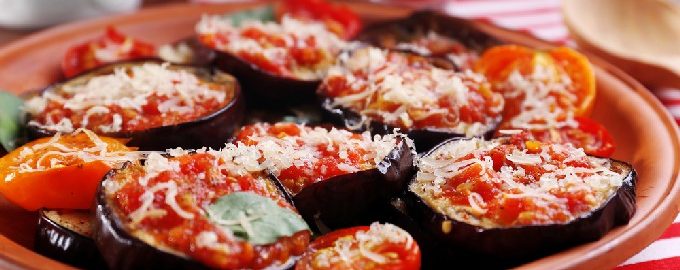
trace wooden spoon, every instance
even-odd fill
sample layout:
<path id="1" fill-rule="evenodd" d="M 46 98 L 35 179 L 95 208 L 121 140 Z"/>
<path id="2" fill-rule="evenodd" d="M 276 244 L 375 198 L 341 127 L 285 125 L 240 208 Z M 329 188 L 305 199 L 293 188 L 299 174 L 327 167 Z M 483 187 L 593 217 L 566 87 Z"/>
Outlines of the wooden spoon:
<path id="1" fill-rule="evenodd" d="M 605 58 L 618 66 L 645 84 L 653 88 L 668 87 L 680 88 L 680 7 L 666 0 L 565 0 L 563 4 L 564 19 L 573 37 L 582 49 L 589 51 Z"/>

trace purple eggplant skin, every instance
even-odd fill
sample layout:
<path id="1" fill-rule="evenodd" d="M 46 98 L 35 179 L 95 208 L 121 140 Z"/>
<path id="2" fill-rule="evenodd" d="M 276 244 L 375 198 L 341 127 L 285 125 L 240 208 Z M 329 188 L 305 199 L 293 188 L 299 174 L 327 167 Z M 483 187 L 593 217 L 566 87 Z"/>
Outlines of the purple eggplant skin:
<path id="1" fill-rule="evenodd" d="M 449 16 L 440 12 L 428 10 L 413 12 L 409 17 L 372 24 L 362 30 L 357 37 L 358 40 L 364 42 L 380 47 L 391 49 L 399 42 L 408 42 L 420 37 L 425 36 L 432 32 L 459 42 L 473 52 L 481 53 L 486 49 L 503 43 L 496 38 L 480 29 L 474 22 L 465 19 Z M 416 51 L 408 50 L 408 52 L 415 53 L 419 53 Z M 437 57 L 442 57 L 442 55 L 431 55 Z"/>
<path id="2" fill-rule="evenodd" d="M 619 170 L 628 172 L 624 178 L 622 186 L 615 192 L 599 207 L 586 216 L 580 217 L 566 224 L 535 225 L 505 228 L 495 228 L 487 229 L 454 220 L 431 209 L 414 193 L 409 190 L 404 193 L 404 200 L 412 218 L 418 222 L 422 229 L 432 234 L 442 244 L 454 250 L 465 250 L 488 258 L 492 257 L 507 265 L 511 265 L 520 263 L 550 254 L 565 248 L 599 239 L 614 227 L 627 224 L 634 214 L 636 209 L 635 187 L 637 179 L 637 173 L 631 165 L 621 161 L 612 160 L 612 165 Z M 447 232 L 443 231 L 443 227 L 452 228 Z M 452 141 L 451 139 L 440 146 Z"/>
<path id="3" fill-rule="evenodd" d="M 179 147 L 189 149 L 205 147 L 220 148 L 226 142 L 233 132 L 237 130 L 245 114 L 245 101 L 238 82 L 233 76 L 217 71 L 196 68 L 188 66 L 175 65 L 188 68 L 211 77 L 213 81 L 232 85 L 233 97 L 225 106 L 210 114 L 195 120 L 176 124 L 146 129 L 147 130 L 110 133 L 101 135 L 112 137 L 129 139 L 128 146 L 137 147 L 141 150 L 162 150 Z M 104 66 L 75 78 L 104 74 L 112 71 L 116 66 L 140 64 L 146 62 L 159 62 L 151 59 L 119 62 Z M 27 125 L 28 140 L 52 136 L 56 132 L 33 126 Z M 69 81 L 68 80 L 43 89 L 47 91 Z"/>
<path id="4" fill-rule="evenodd" d="M 361 124 L 361 117 L 358 113 L 346 108 L 340 107 L 333 107 L 330 98 L 325 98 L 322 102 L 325 117 L 328 121 L 340 126 L 351 130 L 359 127 L 357 131 L 369 131 L 373 134 L 388 134 L 393 132 L 397 127 L 375 121 L 369 120 L 367 125 Z M 418 153 L 426 152 L 445 140 L 452 138 L 459 138 L 466 137 L 466 135 L 458 133 L 427 129 L 414 129 L 410 130 L 399 130 L 414 141 L 415 147 Z M 493 136 L 496 129 L 502 120 L 501 116 L 494 118 L 487 132 L 479 136 L 489 140 Z"/>
<path id="5" fill-rule="evenodd" d="M 127 163 L 120 169 L 114 169 L 108 172 L 98 189 L 95 199 L 95 208 L 93 227 L 93 235 L 94 241 L 101 252 L 104 259 L 109 269 L 118 270 L 149 269 L 208 269 L 207 267 L 195 261 L 166 252 L 152 246 L 134 237 L 127 232 L 124 225 L 114 207 L 107 197 L 105 190 L 105 181 L 119 171 L 123 170 L 132 163 Z"/>
<path id="6" fill-rule="evenodd" d="M 35 251 L 43 255 L 51 258 L 80 268 L 91 269 L 104 269 L 105 265 L 103 259 L 92 238 L 74 231 L 61 224 L 57 220 L 50 219 L 44 210 L 40 210 L 34 246 Z M 88 223 L 83 226 L 91 225 Z"/>
<path id="7" fill-rule="evenodd" d="M 215 66 L 223 71 L 233 75 L 238 78 L 243 88 L 243 91 L 251 103 L 256 103 L 268 107 L 277 107 L 283 105 L 302 104 L 314 101 L 316 88 L 320 85 L 321 80 L 302 80 L 274 74 L 263 70 L 255 65 L 244 60 L 228 52 L 216 51 Z"/>
<path id="8" fill-rule="evenodd" d="M 292 194 L 285 189 L 287 194 L 292 198 L 294 205 L 311 228 L 317 232 L 325 232 L 329 230 L 358 225 L 367 224 L 374 220 L 379 212 L 380 204 L 387 202 L 390 198 L 404 190 L 415 172 L 414 162 L 416 154 L 402 136 L 400 142 L 375 168 L 348 174 L 340 175 L 311 184 L 305 187 L 297 194 Z M 280 183 L 276 177 L 272 176 L 276 181 Z"/>

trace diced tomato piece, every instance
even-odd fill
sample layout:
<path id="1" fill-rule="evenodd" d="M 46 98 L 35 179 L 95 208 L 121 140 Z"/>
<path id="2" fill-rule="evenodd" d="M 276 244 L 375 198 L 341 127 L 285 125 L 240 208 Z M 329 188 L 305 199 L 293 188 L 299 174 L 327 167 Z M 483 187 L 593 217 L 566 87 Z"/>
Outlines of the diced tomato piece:
<path id="1" fill-rule="evenodd" d="M 156 56 L 156 47 L 148 43 L 137 40 L 121 33 L 113 27 L 108 26 L 104 35 L 94 40 L 83 43 L 72 47 L 67 50 L 61 63 L 62 71 L 66 77 L 72 77 L 86 71 L 110 62 L 150 57 Z"/>

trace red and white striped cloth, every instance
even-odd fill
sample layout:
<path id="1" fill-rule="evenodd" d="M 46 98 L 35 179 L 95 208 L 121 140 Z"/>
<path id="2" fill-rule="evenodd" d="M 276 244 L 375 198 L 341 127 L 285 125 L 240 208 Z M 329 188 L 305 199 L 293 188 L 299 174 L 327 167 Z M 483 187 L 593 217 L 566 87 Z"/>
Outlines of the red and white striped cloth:
<path id="1" fill-rule="evenodd" d="M 450 0 L 445 3 L 444 10 L 449 14 L 461 17 L 484 20 L 503 27 L 527 32 L 539 38 L 557 43 L 572 46 L 576 45 L 570 40 L 568 31 L 562 20 L 561 5 L 560 0 Z M 669 269 L 680 269 L 680 214 L 659 239 L 643 250 L 620 265 L 615 270 Z M 655 92 L 657 96 L 675 118 L 680 125 L 680 89 L 660 89 Z"/>

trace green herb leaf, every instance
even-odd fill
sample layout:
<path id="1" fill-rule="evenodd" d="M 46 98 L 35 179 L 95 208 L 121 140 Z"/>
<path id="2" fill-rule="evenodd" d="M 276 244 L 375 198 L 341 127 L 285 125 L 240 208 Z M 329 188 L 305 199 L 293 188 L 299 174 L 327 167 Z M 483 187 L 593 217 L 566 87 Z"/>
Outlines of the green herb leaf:
<path id="1" fill-rule="evenodd" d="M 281 207 L 273 200 L 269 198 L 261 196 L 251 192 L 236 192 L 220 197 L 215 203 L 210 205 L 207 210 L 209 217 L 218 224 L 231 230 L 236 236 L 253 244 L 258 245 L 270 244 L 276 242 L 278 238 L 285 236 L 291 236 L 295 233 L 304 230 L 309 230 L 309 228 L 303 219 L 296 213 L 289 209 Z"/>
<path id="2" fill-rule="evenodd" d="M 231 19 L 232 25 L 236 27 L 240 26 L 244 21 L 253 20 L 258 20 L 263 22 L 270 21 L 275 21 L 274 6 L 272 5 L 268 5 L 261 7 L 255 8 L 233 13 L 226 14 L 227 17 Z"/>
<path id="3" fill-rule="evenodd" d="M 0 145 L 7 151 L 13 150 L 17 145 L 17 139 L 19 138 L 21 129 L 21 107 L 23 103 L 22 99 L 10 93 L 6 92 L 0 91 Z"/>

